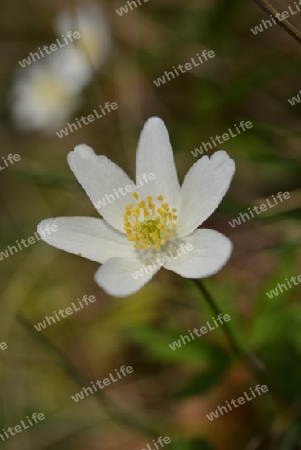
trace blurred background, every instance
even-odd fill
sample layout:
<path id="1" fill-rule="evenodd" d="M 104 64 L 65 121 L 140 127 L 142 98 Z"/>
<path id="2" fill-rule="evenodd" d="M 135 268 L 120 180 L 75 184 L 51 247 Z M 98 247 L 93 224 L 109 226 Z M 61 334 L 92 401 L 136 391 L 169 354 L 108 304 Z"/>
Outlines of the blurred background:
<path id="1" fill-rule="evenodd" d="M 148 428 L 158 436 L 169 436 L 173 442 L 165 447 L 177 450 L 293 450 L 301 448 L 301 324 L 300 285 L 296 286 L 271 299 L 265 293 L 301 272 L 300 259 L 301 232 L 300 228 L 301 104 L 293 106 L 287 101 L 301 89 L 300 72 L 301 64 L 299 44 L 277 25 L 255 35 L 249 29 L 269 17 L 250 1 L 234 0 L 151 0 L 121 15 L 115 11 L 126 4 L 125 0 L 50 2 L 39 0 L 14 0 L 0 4 L 1 103 L 0 148 L 2 167 L 9 154 L 20 154 L 21 160 L 1 170 L 1 224 L 0 251 L 34 235 L 38 223 L 45 218 L 61 216 L 97 216 L 97 212 L 69 169 L 66 157 L 76 144 L 86 143 L 134 176 L 136 146 L 144 121 L 155 114 L 163 119 L 170 133 L 180 180 L 197 159 L 191 152 L 216 134 L 221 135 L 242 120 L 252 121 L 253 128 L 209 151 L 208 155 L 223 147 L 236 162 L 237 170 L 229 192 L 217 211 L 204 225 L 228 235 L 234 243 L 234 255 L 222 271 L 204 282 L 223 312 L 232 318 L 230 325 L 241 345 L 258 356 L 274 379 L 276 400 L 268 393 L 211 422 L 205 416 L 228 400 L 238 397 L 258 383 L 245 363 L 234 358 L 220 328 L 172 352 L 168 345 L 189 329 L 200 328 L 213 314 L 193 283 L 163 269 L 137 294 L 125 299 L 114 299 L 105 294 L 93 281 L 97 264 L 60 251 L 40 241 L 0 261 L 1 287 L 0 341 L 7 342 L 8 349 L 0 351 L 1 372 L 0 387 L 1 402 L 0 429 L 16 425 L 34 412 L 42 412 L 46 418 L 43 422 L 1 443 L 2 448 L 14 450 L 121 450 L 138 450 L 154 448 Z M 104 390 L 102 396 L 94 395 L 76 403 L 70 397 L 94 380 L 104 378 L 123 364 L 133 366 L 135 373 Z M 173 66 L 185 63 L 204 49 L 214 50 L 216 57 L 159 87 L 152 82 Z M 96 302 L 38 333 L 33 325 L 86 295 L 96 295 Z M 262 203 L 280 191 L 290 191 L 291 199 L 233 228 L 228 223 L 249 208 Z M 19 62 L 45 45 L 49 46 L 69 30 L 81 32 L 82 39 L 23 67 Z M 107 101 L 119 104 L 117 110 L 61 138 L 56 133 L 78 118 L 88 115 Z M 293 17 L 295 26 L 301 25 L 301 13 Z M 280 12 L 291 2 L 275 3 Z"/>

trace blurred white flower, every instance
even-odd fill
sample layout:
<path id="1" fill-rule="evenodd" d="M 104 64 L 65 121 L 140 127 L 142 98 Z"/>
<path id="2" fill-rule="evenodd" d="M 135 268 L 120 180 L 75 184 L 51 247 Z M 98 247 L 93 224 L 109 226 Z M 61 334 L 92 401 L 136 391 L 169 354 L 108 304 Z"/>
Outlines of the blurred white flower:
<path id="1" fill-rule="evenodd" d="M 38 61 L 34 63 L 29 67 L 25 69 L 21 69 L 17 75 L 10 99 L 13 119 L 17 127 L 24 130 L 31 130 L 36 131 L 40 130 L 53 131 L 58 127 L 65 124 L 72 113 L 79 107 L 81 100 L 80 91 L 87 82 L 90 76 L 90 72 L 85 60 L 80 52 L 74 47 L 68 46 L 51 55 L 44 61 Z"/>
<path id="2" fill-rule="evenodd" d="M 82 52 L 75 46 L 69 44 L 69 46 L 57 51 L 57 52 L 49 57 L 49 65 L 50 69 L 63 78 L 65 78 L 72 89 L 76 90 L 76 89 L 80 90 L 88 84 L 91 78 L 91 68 Z"/>
<path id="3" fill-rule="evenodd" d="M 53 131 L 57 128 L 65 125 L 69 118 L 80 105 L 81 101 L 81 91 L 90 81 L 95 69 L 101 69 L 106 59 L 110 46 L 111 38 L 108 24 L 100 7 L 92 2 L 87 5 L 80 4 L 74 14 L 64 11 L 58 15 L 55 24 L 59 40 L 70 31 L 76 31 L 80 32 L 80 38 L 64 47 L 58 49 L 42 61 L 32 62 L 31 66 L 21 70 L 17 74 L 10 98 L 13 119 L 17 127 L 24 130 L 43 131 Z"/>
<path id="4" fill-rule="evenodd" d="M 58 35 L 66 34 L 70 31 L 78 31 L 81 37 L 76 42 L 77 47 L 85 54 L 90 65 L 94 70 L 102 68 L 107 59 L 111 44 L 111 40 L 110 27 L 102 9 L 99 5 L 88 1 L 87 4 L 80 4 L 72 14 L 69 10 L 62 11 L 58 16 L 55 22 L 55 28 Z"/>
<path id="5" fill-rule="evenodd" d="M 232 248 L 231 241 L 219 232 L 208 229 L 197 229 L 213 212 L 218 206 L 228 189 L 235 170 L 234 161 L 223 151 L 216 152 L 210 159 L 206 156 L 198 160 L 188 172 L 181 187 L 179 183 L 168 133 L 164 124 L 159 118 L 152 118 L 146 123 L 139 141 L 136 159 L 136 191 L 129 197 L 126 193 L 117 200 L 98 208 L 104 219 L 89 217 L 62 217 L 54 219 L 46 219 L 39 224 L 37 229 L 42 238 L 49 244 L 64 250 L 103 264 L 95 274 L 95 282 L 110 294 L 119 298 L 135 293 L 152 278 L 162 265 L 167 269 L 175 272 L 185 278 L 200 278 L 207 277 L 219 271 L 229 259 Z M 68 156 L 69 166 L 94 204 L 106 194 L 111 192 L 120 186 L 133 185 L 132 181 L 119 167 L 104 156 L 97 156 L 91 148 L 83 144 L 76 147 Z M 154 271 L 141 277 L 132 275 L 139 273 L 143 265 L 153 261 L 155 256 L 163 258 Z M 189 253 L 181 254 L 174 260 L 166 262 L 166 254 L 171 248 L 176 251 L 185 244 L 193 248 Z M 41 229 L 53 224 L 57 225 L 58 229 L 56 233 L 42 237 Z M 155 176 L 155 181 L 141 186 L 138 181 L 151 171 Z"/>

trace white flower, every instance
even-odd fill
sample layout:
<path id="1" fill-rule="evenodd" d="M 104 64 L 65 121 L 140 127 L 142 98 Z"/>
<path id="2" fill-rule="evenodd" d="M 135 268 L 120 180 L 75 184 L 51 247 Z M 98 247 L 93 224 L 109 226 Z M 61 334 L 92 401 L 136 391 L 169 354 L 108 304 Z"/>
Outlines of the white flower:
<path id="1" fill-rule="evenodd" d="M 70 31 L 78 31 L 80 34 L 80 38 L 76 40 L 76 44 L 86 57 L 88 64 L 94 69 L 100 69 L 106 61 L 111 45 L 111 37 L 109 25 L 102 9 L 98 4 L 90 2 L 86 4 L 83 3 L 75 9 L 74 13 L 72 14 L 67 10 L 61 12 L 58 16 L 55 22 L 55 27 L 56 31 L 59 35 L 66 34 Z"/>
<path id="2" fill-rule="evenodd" d="M 20 70 L 13 87 L 11 98 L 13 120 L 20 129 L 37 131 L 42 130 L 53 131 L 58 127 L 63 126 L 71 115 L 79 106 L 81 101 L 80 90 L 90 77 L 90 70 L 85 59 L 82 55 L 80 51 L 70 45 L 47 57 L 47 60 L 34 62 L 31 67 Z"/>
<path id="3" fill-rule="evenodd" d="M 201 278 L 210 276 L 220 270 L 230 257 L 232 246 L 230 240 L 218 232 L 208 229 L 197 229 L 213 212 L 218 206 L 228 189 L 235 170 L 235 164 L 224 151 L 218 151 L 209 159 L 206 155 L 198 160 L 188 172 L 181 188 L 179 183 L 167 129 L 159 118 L 151 118 L 146 123 L 140 137 L 137 153 L 136 170 L 136 192 L 123 195 L 98 209 L 104 219 L 84 217 L 64 217 L 42 221 L 38 227 L 38 233 L 48 225 L 57 225 L 59 231 L 43 239 L 49 244 L 69 252 L 74 253 L 103 264 L 95 274 L 95 281 L 111 296 L 122 297 L 135 293 L 159 270 L 160 266 L 153 272 L 135 278 L 133 274 L 158 255 L 162 256 L 171 249 L 175 250 L 182 244 L 191 244 L 192 250 L 183 254 L 163 265 L 166 269 L 171 270 L 186 278 Z M 104 156 L 97 156 L 91 148 L 83 144 L 76 147 L 67 157 L 71 169 L 93 203 L 97 204 L 99 200 L 121 187 L 134 184 L 129 177 L 116 165 Z M 141 185 L 143 174 L 155 173 L 155 180 Z"/>
<path id="4" fill-rule="evenodd" d="M 69 86 L 73 89 L 81 90 L 83 88 L 90 82 L 91 78 L 91 68 L 86 59 L 83 53 L 73 44 L 69 44 L 69 45 L 59 50 L 55 53 L 51 55 L 47 61 L 49 62 L 50 69 L 67 81 Z"/>
<path id="5" fill-rule="evenodd" d="M 100 69 L 106 61 L 111 43 L 111 37 L 108 24 L 99 5 L 92 3 L 88 3 L 77 8 L 73 16 L 67 10 L 59 14 L 55 22 L 59 40 L 64 46 L 42 60 L 33 62 L 31 66 L 19 71 L 15 81 L 10 99 L 12 107 L 12 117 L 17 127 L 24 130 L 43 131 L 51 132 L 65 125 L 69 118 L 79 107 L 82 101 L 81 94 L 82 89 L 90 82 L 95 69 Z M 81 34 L 78 39 L 65 46 L 62 34 L 66 36 L 69 31 L 77 31 Z"/>

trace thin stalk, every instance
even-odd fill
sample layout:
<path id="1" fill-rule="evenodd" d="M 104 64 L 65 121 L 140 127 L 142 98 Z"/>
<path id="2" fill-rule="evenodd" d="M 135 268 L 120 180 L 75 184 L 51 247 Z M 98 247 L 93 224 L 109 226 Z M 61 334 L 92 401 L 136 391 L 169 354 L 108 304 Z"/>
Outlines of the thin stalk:
<path id="1" fill-rule="evenodd" d="M 271 14 L 277 22 L 277 24 L 281 27 L 300 44 L 301 42 L 301 34 L 299 30 L 289 21 L 287 19 L 283 19 L 282 21 L 277 20 L 277 16 L 276 15 L 280 13 L 268 0 L 253 0 L 263 11 L 269 15 Z"/>
<path id="2" fill-rule="evenodd" d="M 263 378 L 267 376 L 267 372 L 260 360 L 256 356 L 252 354 L 247 352 L 238 342 L 235 336 L 228 323 L 225 322 L 221 328 L 233 353 L 238 359 L 243 360 L 252 372 L 255 373 L 256 377 L 262 381 Z M 202 281 L 198 280 L 193 280 L 195 283 L 198 289 L 202 294 L 213 313 L 217 316 L 222 313 L 218 305 L 212 296 L 204 285 Z"/>

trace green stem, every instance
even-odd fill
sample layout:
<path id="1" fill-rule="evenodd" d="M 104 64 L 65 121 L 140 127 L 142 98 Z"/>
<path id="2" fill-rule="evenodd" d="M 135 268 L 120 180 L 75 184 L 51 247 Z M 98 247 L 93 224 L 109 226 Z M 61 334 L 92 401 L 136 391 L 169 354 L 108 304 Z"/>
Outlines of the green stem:
<path id="1" fill-rule="evenodd" d="M 254 355 L 248 352 L 238 343 L 236 338 L 228 324 L 225 322 L 221 328 L 223 331 L 231 349 L 234 355 L 239 359 L 244 361 L 251 371 L 261 382 L 267 375 L 266 370 L 260 360 Z M 212 296 L 204 285 L 201 280 L 193 280 L 195 283 L 198 289 L 202 294 L 207 302 L 210 308 L 216 316 L 222 314 L 218 305 Z"/>
<path id="2" fill-rule="evenodd" d="M 64 371 L 71 378 L 82 388 L 83 385 L 91 385 L 81 373 L 57 347 L 41 333 L 36 331 L 32 324 L 20 313 L 16 317 L 18 322 L 37 339 L 38 339 L 40 343 L 50 351 L 56 359 L 59 365 Z M 94 395 L 99 403 L 106 411 L 110 415 L 120 423 L 130 428 L 143 433 L 153 438 L 153 437 L 157 438 L 157 433 L 149 427 L 123 411 L 114 403 L 105 396 L 102 391 L 97 391 Z"/>

